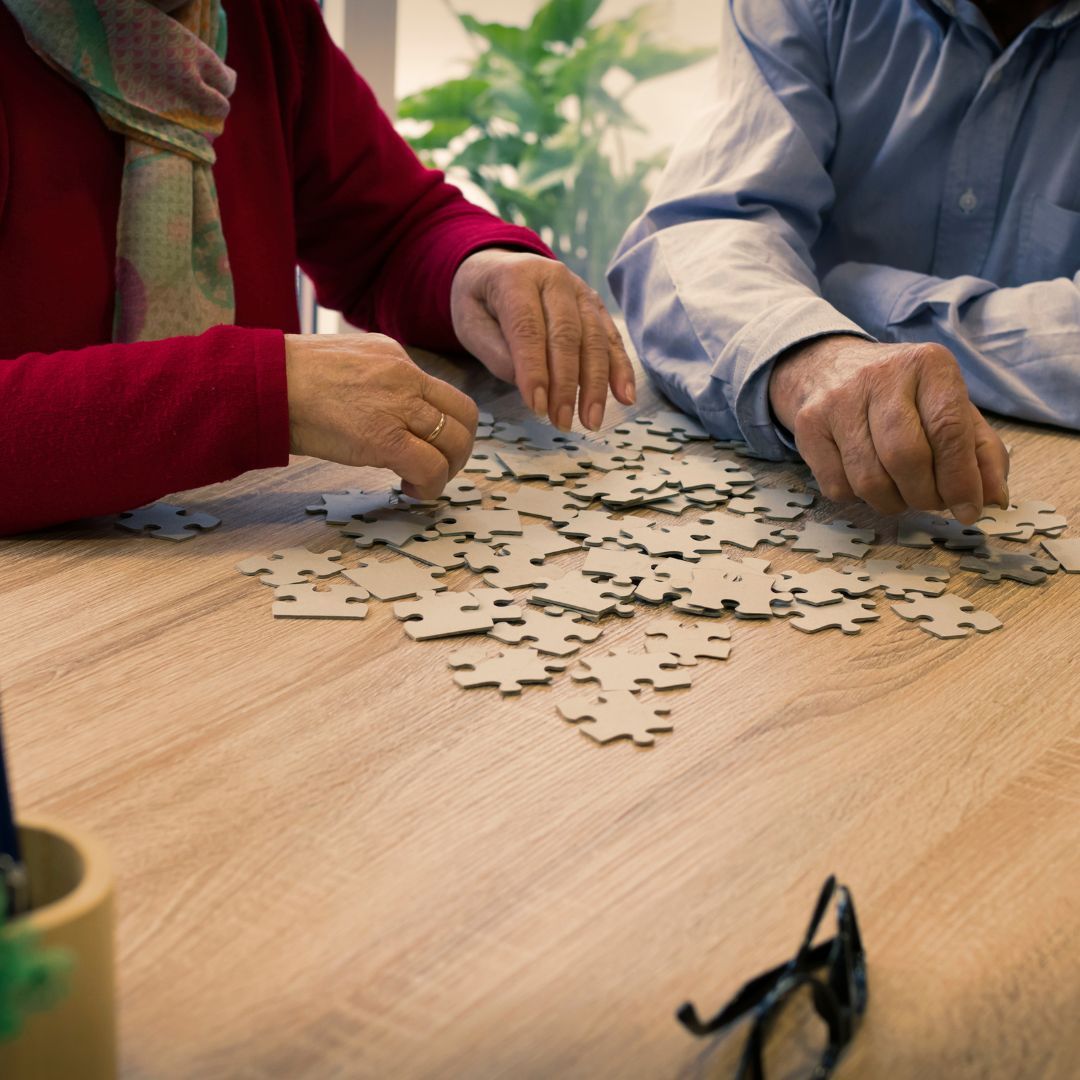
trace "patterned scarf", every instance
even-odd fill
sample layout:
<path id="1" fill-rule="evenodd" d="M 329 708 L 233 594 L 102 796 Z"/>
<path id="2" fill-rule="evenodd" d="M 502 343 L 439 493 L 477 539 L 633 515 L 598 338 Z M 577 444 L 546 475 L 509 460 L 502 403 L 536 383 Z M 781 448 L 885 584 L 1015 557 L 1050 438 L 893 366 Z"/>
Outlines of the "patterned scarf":
<path id="1" fill-rule="evenodd" d="M 142 341 L 195 333 L 234 320 L 233 285 L 212 171 L 215 155 L 212 142 L 223 130 L 236 75 L 225 63 L 226 23 L 221 0 L 0 0 L 19 22 L 31 47 L 87 94 L 107 127 L 126 136 L 125 158 L 117 234 L 114 341 Z"/>

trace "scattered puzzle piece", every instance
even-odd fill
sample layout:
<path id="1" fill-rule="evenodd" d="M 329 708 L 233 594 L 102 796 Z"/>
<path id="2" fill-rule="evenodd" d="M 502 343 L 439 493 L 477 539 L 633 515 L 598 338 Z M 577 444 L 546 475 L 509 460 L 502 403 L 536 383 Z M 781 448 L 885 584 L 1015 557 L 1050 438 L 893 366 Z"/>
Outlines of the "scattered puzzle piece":
<path id="1" fill-rule="evenodd" d="M 543 451 L 562 451 L 575 443 L 575 435 L 561 431 L 550 424 L 541 420 L 528 417 L 518 422 L 499 421 L 494 424 L 492 435 L 494 439 L 507 443 L 521 443 L 534 450 Z"/>
<path id="2" fill-rule="evenodd" d="M 986 582 L 999 582 L 1004 578 L 1029 585 L 1044 584 L 1048 575 L 1057 571 L 1060 565 L 1055 561 L 1042 559 L 1033 553 L 1008 553 L 994 550 L 980 555 L 966 555 L 959 563 L 960 569 L 980 573 Z"/>
<path id="3" fill-rule="evenodd" d="M 1042 540 L 1041 545 L 1060 565 L 1065 572 L 1071 574 L 1080 572 L 1080 539 L 1062 539 Z"/>
<path id="4" fill-rule="evenodd" d="M 586 502 L 598 499 L 606 505 L 621 508 L 643 505 L 668 498 L 673 492 L 668 479 L 660 474 L 632 471 L 608 472 L 568 491 L 574 498 Z"/>
<path id="5" fill-rule="evenodd" d="M 504 694 L 520 693 L 525 685 L 550 683 L 554 672 L 563 671 L 567 662 L 543 657 L 534 649 L 523 648 L 512 650 L 500 650 L 496 655 L 477 661 L 473 650 L 466 650 L 464 654 L 454 653 L 448 658 L 449 666 L 457 669 L 453 680 L 463 688 L 495 686 Z"/>
<path id="6" fill-rule="evenodd" d="M 518 513 L 514 510 L 465 508 L 460 510 L 448 507 L 437 515 L 435 527 L 439 534 L 446 536 L 468 536 L 482 542 L 490 542 L 496 535 L 521 535 L 522 527 Z"/>
<path id="7" fill-rule="evenodd" d="M 549 489 L 520 486 L 510 491 L 493 492 L 491 498 L 500 504 L 502 508 L 515 511 L 520 514 L 546 519 L 560 525 L 575 519 L 581 507 L 571 495 L 569 489 L 563 488 Z"/>
<path id="8" fill-rule="evenodd" d="M 520 616 L 520 609 L 514 605 L 512 596 L 502 590 L 483 589 L 467 591 L 422 593 L 417 600 L 396 603 L 393 609 L 395 617 L 404 622 L 406 634 L 415 640 L 425 640 L 471 633 L 487 633 L 497 621 L 506 620 L 512 621 Z"/>
<path id="9" fill-rule="evenodd" d="M 655 560 L 639 551 L 606 547 L 589 548 L 582 571 L 587 576 L 609 578 L 617 585 L 630 585 L 652 575 Z"/>
<path id="10" fill-rule="evenodd" d="M 698 568 L 692 572 L 690 589 L 684 598 L 676 600 L 673 605 L 676 610 L 708 615 L 717 615 L 730 608 L 741 618 L 768 618 L 777 613 L 773 607 L 790 604 L 792 598 L 790 593 L 782 591 L 776 587 L 776 581 L 771 575 L 756 573 L 735 574 L 725 571 Z"/>
<path id="11" fill-rule="evenodd" d="M 628 421 L 615 427 L 609 439 L 616 446 L 622 448 L 631 448 L 637 452 L 649 450 L 671 454 L 682 447 L 682 442 L 649 431 L 647 426 Z"/>
<path id="12" fill-rule="evenodd" d="M 858 576 L 868 580 L 871 588 L 883 587 L 888 598 L 903 598 L 907 593 L 915 592 L 930 596 L 941 595 L 945 590 L 945 583 L 949 581 L 951 573 L 948 569 L 927 564 L 917 564 L 903 568 L 898 562 L 889 560 L 866 560 L 857 572 Z"/>
<path id="13" fill-rule="evenodd" d="M 152 538 L 181 542 L 194 538 L 198 531 L 206 531 L 221 525 L 220 519 L 206 513 L 190 511 L 183 507 L 164 503 L 155 503 L 145 507 L 121 513 L 116 520 L 117 527 L 134 532 L 144 532 Z"/>
<path id="14" fill-rule="evenodd" d="M 416 596 L 422 592 L 446 590 L 447 585 L 439 580 L 446 572 L 443 568 L 427 569 L 406 558 L 398 558 L 388 561 L 360 562 L 357 568 L 343 571 L 343 576 L 364 589 L 377 599 L 383 601 L 398 600 Z"/>
<path id="15" fill-rule="evenodd" d="M 571 677 L 576 681 L 597 681 L 605 692 L 614 690 L 639 691 L 642 683 L 651 683 L 655 689 L 671 689 L 691 686 L 692 676 L 679 664 L 678 657 L 670 653 L 635 654 L 627 650 L 610 650 L 608 655 L 589 657 L 582 660 L 581 667 L 571 672 Z"/>
<path id="16" fill-rule="evenodd" d="M 917 596 L 891 606 L 892 610 L 906 620 L 915 621 L 920 628 L 929 633 L 942 638 L 968 637 L 971 628 L 981 633 L 989 632 L 1000 628 L 1003 624 L 989 612 L 975 609 L 972 602 L 952 593 L 946 593 L 938 597 Z"/>
<path id="17" fill-rule="evenodd" d="M 353 523 L 342 529 L 342 535 L 354 539 L 355 546 L 362 549 L 369 548 L 375 544 L 382 544 L 398 547 L 417 538 L 434 538 L 438 535 L 434 530 L 435 518 L 429 515 L 390 510 L 371 515 L 367 520 Z"/>
<path id="18" fill-rule="evenodd" d="M 623 519 L 615 519 L 605 512 L 592 510 L 583 510 L 572 521 L 557 530 L 563 536 L 582 539 L 586 547 L 595 547 L 607 542 L 621 542 L 620 533 L 624 523 Z"/>
<path id="19" fill-rule="evenodd" d="M 509 474 L 508 470 L 496 456 L 493 450 L 474 451 L 464 465 L 462 471 L 468 473 L 481 473 L 489 479 L 497 480 Z"/>
<path id="20" fill-rule="evenodd" d="M 826 568 L 808 572 L 782 571 L 785 589 L 796 595 L 798 601 L 811 605 L 825 605 L 839 602 L 842 593 L 851 596 L 863 596 L 878 587 L 860 567 L 859 572 L 841 572 Z"/>
<path id="21" fill-rule="evenodd" d="M 596 580 L 585 575 L 579 570 L 572 570 L 531 597 L 529 602 L 538 606 L 549 606 L 562 608 L 577 612 L 595 621 L 605 614 L 614 614 L 630 618 L 634 613 L 634 605 L 623 602 L 633 593 L 633 586 L 619 586 L 610 581 Z"/>
<path id="22" fill-rule="evenodd" d="M 483 492 L 471 478 L 459 474 L 449 481 L 436 501 L 448 503 L 452 506 L 458 506 L 478 504 L 482 502 Z"/>
<path id="23" fill-rule="evenodd" d="M 365 589 L 347 585 L 316 586 L 312 584 L 279 585 L 274 591 L 274 601 L 272 605 L 272 613 L 275 618 L 314 618 L 361 619 L 366 618 L 368 593 Z"/>
<path id="24" fill-rule="evenodd" d="M 612 691 L 599 694 L 597 703 L 584 698 L 575 698 L 559 704 L 557 708 L 561 716 L 568 721 L 578 723 L 581 732 L 601 744 L 624 738 L 630 739 L 639 746 L 651 746 L 655 742 L 654 733 L 670 731 L 674 728 L 671 722 L 663 718 L 670 714 L 671 708 L 661 703 L 650 702 L 644 703 L 631 691 Z"/>
<path id="25" fill-rule="evenodd" d="M 411 540 L 399 545 L 387 545 L 389 549 L 426 565 L 439 567 L 445 570 L 457 569 L 464 566 L 468 540 L 464 537 L 448 537 L 438 536 L 437 538 Z"/>
<path id="26" fill-rule="evenodd" d="M 788 618 L 791 625 L 804 632 L 813 633 L 834 627 L 846 634 L 860 633 L 862 623 L 880 619 L 873 602 L 859 599 L 840 597 L 835 604 L 813 605 L 798 602 L 776 613 Z"/>
<path id="27" fill-rule="evenodd" d="M 542 452 L 517 452 L 500 448 L 498 452 L 499 459 L 518 480 L 537 479 L 544 480 L 552 484 L 564 483 L 567 479 L 584 476 L 588 469 L 580 460 L 560 451 Z"/>
<path id="28" fill-rule="evenodd" d="M 683 413 L 672 409 L 658 408 L 645 415 L 635 417 L 633 423 L 646 425 L 646 429 L 649 433 L 667 436 L 681 441 L 694 440 L 704 440 L 710 437 L 708 431 L 699 423 Z"/>
<path id="29" fill-rule="evenodd" d="M 897 540 L 898 545 L 919 548 L 930 548 L 937 542 L 949 550 L 969 550 L 984 549 L 986 545 L 986 534 L 974 526 L 965 526 L 957 520 L 928 512 L 918 512 L 906 515 L 899 520 Z"/>
<path id="30" fill-rule="evenodd" d="M 790 534 L 782 532 L 776 527 L 755 517 L 732 515 L 722 510 L 700 518 L 699 522 L 704 526 L 710 544 L 700 544 L 696 550 L 701 553 L 721 550 L 720 544 L 729 544 L 749 551 L 762 543 L 778 546 L 784 544 L 784 537 Z"/>
<path id="31" fill-rule="evenodd" d="M 1006 510 L 996 507 L 986 507 L 976 524 L 986 535 L 1019 542 L 1027 542 L 1036 534 L 1056 536 L 1068 525 L 1065 517 L 1056 513 L 1053 505 L 1040 501 L 1026 501 L 1018 504 L 1013 504 Z"/>
<path id="32" fill-rule="evenodd" d="M 487 634 L 505 644 L 518 644 L 525 641 L 540 652 L 561 656 L 571 655 L 579 650 L 583 643 L 595 641 L 602 635 L 603 630 L 580 620 L 575 611 L 548 607 L 535 609 L 526 609 L 522 614 L 522 621 L 513 623 L 498 622 Z"/>
<path id="33" fill-rule="evenodd" d="M 470 546 L 466 559 L 469 569 L 481 575 L 486 584 L 505 589 L 545 586 L 565 573 L 563 568 L 552 565 L 544 565 L 544 556 L 530 547 L 509 545 L 496 549 L 476 542 Z"/>
<path id="34" fill-rule="evenodd" d="M 313 577 L 328 577 L 341 571 L 342 567 L 337 560 L 342 556 L 338 550 L 331 550 L 320 554 L 314 553 L 303 547 L 292 547 L 273 552 L 270 556 L 254 556 L 237 564 L 237 570 L 247 576 L 262 575 L 259 580 L 264 584 L 273 587 L 303 583 Z"/>
<path id="35" fill-rule="evenodd" d="M 829 561 L 838 556 L 843 555 L 858 559 L 864 558 L 876 538 L 875 531 L 868 529 L 858 529 L 850 522 L 841 519 L 827 523 L 812 521 L 806 523 L 801 532 L 793 530 L 784 531 L 782 535 L 794 541 L 792 550 L 814 553 L 818 561 Z"/>
<path id="36" fill-rule="evenodd" d="M 327 525 L 345 525 L 371 514 L 394 509 L 403 509 L 421 504 L 417 501 L 394 489 L 384 489 L 370 492 L 359 489 L 349 489 L 341 493 L 322 493 L 322 503 L 305 507 L 308 514 L 324 513 Z"/>
<path id="37" fill-rule="evenodd" d="M 582 545 L 573 539 L 567 538 L 552 530 L 540 525 L 523 526 L 521 537 L 514 540 L 515 545 L 530 548 L 547 557 L 580 549 Z"/>
<path id="38" fill-rule="evenodd" d="M 661 619 L 650 624 L 646 629 L 645 649 L 648 653 L 665 652 L 677 657 L 683 666 L 695 666 L 699 658 L 726 660 L 730 654 L 730 631 L 724 626 L 705 626 L 694 623 L 682 624 L 673 619 Z"/>
<path id="39" fill-rule="evenodd" d="M 730 499 L 726 505 L 727 509 L 742 514 L 760 514 L 766 518 L 781 520 L 792 520 L 803 514 L 806 508 L 812 505 L 814 497 L 812 493 L 794 491 L 778 488 L 758 488 L 749 494 Z"/>

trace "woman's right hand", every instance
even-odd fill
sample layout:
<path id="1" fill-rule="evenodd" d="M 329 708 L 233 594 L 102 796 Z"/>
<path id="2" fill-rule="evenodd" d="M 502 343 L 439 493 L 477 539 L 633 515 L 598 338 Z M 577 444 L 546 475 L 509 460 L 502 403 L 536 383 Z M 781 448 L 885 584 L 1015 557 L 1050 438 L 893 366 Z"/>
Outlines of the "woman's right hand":
<path id="1" fill-rule="evenodd" d="M 476 404 L 461 391 L 421 370 L 398 343 L 380 334 L 364 333 L 352 335 L 285 335 L 291 452 L 355 466 L 370 466 L 391 469 L 402 479 L 402 491 L 418 499 L 433 499 L 441 493 L 449 479 L 462 469 L 472 450 L 478 416 Z M 447 419 L 437 438 L 430 442 L 426 439 L 438 426 L 443 412 Z"/>

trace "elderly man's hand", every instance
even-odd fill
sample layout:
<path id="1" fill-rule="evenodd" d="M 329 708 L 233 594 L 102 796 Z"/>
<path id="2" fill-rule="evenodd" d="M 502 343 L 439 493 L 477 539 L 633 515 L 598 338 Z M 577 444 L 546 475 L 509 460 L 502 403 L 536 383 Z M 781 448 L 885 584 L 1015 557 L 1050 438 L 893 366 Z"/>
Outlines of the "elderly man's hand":
<path id="1" fill-rule="evenodd" d="M 391 469 L 403 479 L 402 491 L 419 499 L 434 499 L 466 462 L 472 449 L 478 418 L 477 406 L 465 393 L 419 369 L 396 341 L 378 334 L 367 333 L 352 335 L 285 335 L 291 451 L 353 466 L 371 466 Z"/>
<path id="2" fill-rule="evenodd" d="M 526 404 L 538 415 L 547 417 L 558 427 L 567 431 L 573 422 L 575 401 L 583 425 L 595 431 L 602 423 L 609 386 L 618 400 L 627 406 L 635 402 L 634 372 L 621 338 L 598 295 L 562 264 L 537 255 L 490 249 L 475 253 L 461 264 L 452 283 L 451 310 L 454 329 L 462 345 L 498 377 L 516 384 Z"/>
<path id="3" fill-rule="evenodd" d="M 840 503 L 860 497 L 881 513 L 892 514 L 906 509 L 939 510 L 947 507 L 964 524 L 974 523 L 987 503 L 1008 504 L 1008 457 L 1002 442 L 970 400 L 959 365 L 948 349 L 936 344 L 876 344 L 854 336 L 838 335 L 817 339 L 788 351 L 775 365 L 770 382 L 770 402 L 777 417 L 794 435 L 799 452 L 813 471 L 825 496 Z"/>

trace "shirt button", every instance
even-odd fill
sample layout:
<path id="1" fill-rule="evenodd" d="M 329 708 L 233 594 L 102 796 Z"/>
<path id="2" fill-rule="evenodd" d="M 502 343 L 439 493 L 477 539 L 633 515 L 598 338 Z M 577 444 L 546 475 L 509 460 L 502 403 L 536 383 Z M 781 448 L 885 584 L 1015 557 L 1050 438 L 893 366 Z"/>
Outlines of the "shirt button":
<path id="1" fill-rule="evenodd" d="M 978 199 L 973 190 L 969 188 L 963 192 L 958 201 L 959 208 L 966 214 L 973 212 L 978 205 Z"/>

